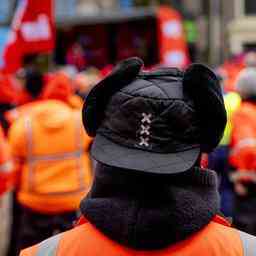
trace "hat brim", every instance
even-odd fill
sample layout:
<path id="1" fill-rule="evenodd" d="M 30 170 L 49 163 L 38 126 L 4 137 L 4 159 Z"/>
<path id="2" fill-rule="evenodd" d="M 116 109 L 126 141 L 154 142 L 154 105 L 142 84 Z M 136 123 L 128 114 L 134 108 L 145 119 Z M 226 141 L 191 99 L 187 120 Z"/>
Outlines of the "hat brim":
<path id="1" fill-rule="evenodd" d="M 190 169 L 194 165 L 198 158 L 200 154 L 200 147 L 187 150 L 182 152 L 162 154 L 163 153 L 156 153 L 145 151 L 138 149 L 134 149 L 125 147 L 115 143 L 105 137 L 101 135 L 97 134 L 94 140 L 91 150 L 92 157 L 99 162 L 112 166 L 122 168 L 135 170 L 145 172 L 159 174 L 172 174 L 184 172 Z"/>

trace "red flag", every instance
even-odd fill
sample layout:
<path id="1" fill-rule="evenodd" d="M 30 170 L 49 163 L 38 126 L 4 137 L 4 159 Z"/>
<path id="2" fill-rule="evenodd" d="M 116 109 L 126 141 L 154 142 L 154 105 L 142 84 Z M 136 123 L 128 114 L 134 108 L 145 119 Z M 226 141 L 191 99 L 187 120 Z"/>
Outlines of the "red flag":
<path id="1" fill-rule="evenodd" d="M 159 8 L 157 17 L 158 23 L 158 35 L 159 45 L 160 63 L 167 66 L 174 66 L 180 68 L 184 68 L 190 63 L 187 44 L 186 41 L 182 23 L 182 19 L 180 15 L 177 11 L 173 9 L 168 7 L 163 6 Z"/>
<path id="2" fill-rule="evenodd" d="M 45 53 L 50 52 L 54 49 L 55 39 L 55 24 L 53 14 L 53 0 L 46 0 L 40 1 L 36 0 L 20 0 L 20 1 L 13 19 L 11 29 L 6 47 L 5 47 L 3 55 L 4 63 L 4 71 L 8 73 L 12 73 L 16 71 L 21 66 L 22 58 L 25 54 Z"/>

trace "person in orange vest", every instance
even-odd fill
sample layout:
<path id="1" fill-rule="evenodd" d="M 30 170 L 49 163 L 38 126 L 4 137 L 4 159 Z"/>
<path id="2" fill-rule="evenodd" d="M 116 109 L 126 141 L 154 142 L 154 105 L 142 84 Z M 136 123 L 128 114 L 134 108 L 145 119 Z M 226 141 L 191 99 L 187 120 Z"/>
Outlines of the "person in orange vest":
<path id="1" fill-rule="evenodd" d="M 16 160 L 17 170 L 17 199 L 21 209 L 21 226 L 18 232 L 18 247 L 20 249 L 41 241 L 55 233 L 68 229 L 76 218 L 79 204 L 82 197 L 88 193 L 92 180 L 92 172 L 91 161 L 88 151 L 92 140 L 85 132 L 82 128 L 82 124 L 80 113 L 71 108 L 65 103 L 59 100 L 42 100 L 33 103 L 31 111 L 28 107 L 28 111 L 14 122 L 9 131 L 9 141 L 12 153 Z"/>
<path id="2" fill-rule="evenodd" d="M 18 118 L 32 110 L 39 100 L 42 91 L 44 87 L 44 77 L 41 71 L 38 70 L 38 68 L 31 66 L 26 66 L 18 72 L 16 76 L 19 82 L 19 87 L 18 94 L 16 100 L 16 107 L 4 113 L 4 117 L 8 124 L 8 129 Z M 21 224 L 20 225 L 21 212 L 20 205 L 16 199 L 16 192 L 17 188 L 14 187 L 11 204 L 12 204 L 11 208 L 12 210 L 11 214 L 12 218 L 10 234 L 10 241 L 7 255 L 9 256 L 18 255 L 17 246 L 18 238 L 17 238 Z"/>
<path id="3" fill-rule="evenodd" d="M 256 193 L 256 118 L 255 120 L 256 112 L 256 67 L 248 67 L 241 72 L 237 80 L 236 87 L 242 98 L 242 103 L 241 105 L 234 114 L 233 119 L 233 124 L 231 145 L 232 149 L 230 153 L 229 160 L 231 165 L 235 170 L 232 175 L 231 178 L 234 183 L 236 194 L 236 203 L 234 219 L 235 224 L 241 229 L 252 234 L 256 235 L 256 221 L 255 217 L 256 211 L 256 201 L 255 197 Z"/>
<path id="4" fill-rule="evenodd" d="M 67 255 L 113 256 L 120 255 L 156 256 L 179 255 L 188 256 L 197 255 L 226 256 L 255 255 L 256 238 L 230 227 L 229 222 L 219 215 L 220 210 L 216 173 L 199 167 L 201 152 L 209 152 L 215 148 L 221 139 L 226 123 L 226 113 L 218 80 L 213 72 L 203 65 L 195 64 L 189 67 L 184 73 L 174 68 L 162 68 L 148 72 L 142 71 L 143 61 L 135 57 L 123 61 L 104 79 L 90 91 L 83 109 L 83 120 L 86 132 L 94 138 L 90 153 L 97 162 L 95 176 L 91 191 L 82 201 L 80 207 L 82 216 L 74 229 L 50 238 L 41 243 L 22 251 L 20 256 Z"/>

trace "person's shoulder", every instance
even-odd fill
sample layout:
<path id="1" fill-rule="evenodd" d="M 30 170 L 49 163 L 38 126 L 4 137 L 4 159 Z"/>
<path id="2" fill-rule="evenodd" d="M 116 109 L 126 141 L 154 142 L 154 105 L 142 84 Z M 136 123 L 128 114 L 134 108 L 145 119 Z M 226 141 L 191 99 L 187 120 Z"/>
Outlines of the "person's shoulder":
<path id="1" fill-rule="evenodd" d="M 237 252 L 243 252 L 243 255 L 248 256 L 255 256 L 256 254 L 256 237 L 254 236 L 239 230 L 233 227 L 226 226 L 218 223 L 211 223 L 211 224 L 213 228 L 212 229 L 214 235 L 212 236 L 219 240 L 219 241 L 224 249 L 224 245 L 225 247 L 233 250 Z"/>

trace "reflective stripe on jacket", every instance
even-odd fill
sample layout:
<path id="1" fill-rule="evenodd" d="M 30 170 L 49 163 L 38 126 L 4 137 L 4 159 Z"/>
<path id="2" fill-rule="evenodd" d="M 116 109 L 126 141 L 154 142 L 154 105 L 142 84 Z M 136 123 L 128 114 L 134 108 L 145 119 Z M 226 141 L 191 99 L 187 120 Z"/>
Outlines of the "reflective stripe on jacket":
<path id="1" fill-rule="evenodd" d="M 197 255 L 201 256 L 205 256 L 209 255 L 214 256 L 252 256 L 256 255 L 256 237 L 212 221 L 203 229 L 186 240 L 183 241 L 162 250 L 150 251 L 137 251 L 124 247 L 109 239 L 100 232 L 89 223 L 84 224 L 70 231 L 57 235 L 31 248 L 25 250 L 21 252 L 21 256 L 63 256 L 67 255 L 72 256 L 83 256 L 87 255 L 94 256 L 148 256 L 193 256 Z"/>
<path id="2" fill-rule="evenodd" d="M 92 179 L 92 169 L 90 157 L 88 152 L 90 147 L 91 139 L 85 133 L 83 129 L 81 120 L 80 113 L 74 111 L 67 105 L 59 101 L 52 101 L 48 101 L 38 102 L 37 108 L 32 112 L 15 122 L 10 132 L 10 143 L 15 157 L 20 159 L 20 177 L 18 191 L 18 201 L 22 204 L 36 211 L 44 213 L 58 213 L 76 210 L 81 200 L 89 190 Z"/>

